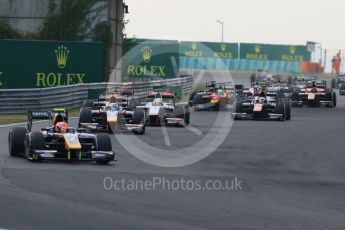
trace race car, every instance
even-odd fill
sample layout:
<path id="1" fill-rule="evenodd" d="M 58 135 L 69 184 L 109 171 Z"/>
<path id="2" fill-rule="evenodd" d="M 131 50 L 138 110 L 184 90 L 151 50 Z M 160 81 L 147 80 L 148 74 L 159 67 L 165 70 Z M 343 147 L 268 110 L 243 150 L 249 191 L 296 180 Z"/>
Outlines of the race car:
<path id="1" fill-rule="evenodd" d="M 270 92 L 266 92 L 262 90 L 259 94 L 250 93 L 255 91 L 251 90 L 247 92 L 247 97 L 243 98 L 239 98 L 234 102 L 233 106 L 232 117 L 234 120 L 247 119 L 252 119 L 256 120 L 259 119 L 278 120 L 282 121 L 291 119 L 291 108 L 289 102 L 285 102 L 278 97 L 277 94 L 271 94 Z"/>
<path id="2" fill-rule="evenodd" d="M 68 125 L 68 113 L 64 110 L 55 110 L 51 111 L 29 111 L 28 114 L 27 128 L 21 127 L 15 127 L 10 131 L 8 140 L 9 148 L 9 152 L 11 156 L 20 156 L 24 157 L 30 161 L 55 160 L 78 161 L 95 161 L 99 164 L 106 164 L 114 160 L 115 156 L 114 152 L 113 152 L 110 138 L 107 134 L 101 133 L 95 135 L 88 133 L 86 133 L 84 129 L 75 129 Z M 32 131 L 33 120 L 50 120 L 50 125 L 38 131 Z"/>
<path id="3" fill-rule="evenodd" d="M 233 83 L 217 83 L 213 81 L 213 82 L 206 83 L 206 89 L 203 91 L 195 92 L 190 95 L 189 101 L 189 105 L 194 107 L 194 111 L 201 110 L 213 110 L 218 111 L 221 109 L 226 109 L 226 105 L 229 104 L 231 98 L 236 96 L 236 92 L 230 85 Z"/>
<path id="4" fill-rule="evenodd" d="M 345 95 L 345 83 L 343 84 L 341 84 L 339 90 L 339 95 L 343 95 L 341 96 Z"/>
<path id="5" fill-rule="evenodd" d="M 137 106 L 137 109 L 141 110 L 145 112 L 145 117 L 144 115 L 146 125 L 167 125 L 184 126 L 189 125 L 190 121 L 190 109 L 189 105 L 176 105 L 176 92 L 160 92 L 152 91 L 148 93 L 148 99 L 145 103 L 144 101 L 142 106 Z"/>
<path id="6" fill-rule="evenodd" d="M 89 107 L 82 107 L 80 111 L 79 122 L 79 128 L 85 128 L 91 131 L 96 132 L 102 132 L 113 133 L 123 131 L 130 131 L 137 135 L 141 135 L 145 133 L 145 113 L 136 109 L 132 110 L 128 110 L 127 106 L 122 107 L 123 104 L 116 102 L 116 97 L 112 97 L 108 98 L 105 98 L 102 104 L 97 104 L 97 106 L 93 108 Z"/>
<path id="7" fill-rule="evenodd" d="M 345 84 L 345 75 L 338 75 L 336 79 L 332 79 L 331 82 L 331 88 L 336 89 L 340 89 L 341 85 L 344 84 Z"/>
<path id="8" fill-rule="evenodd" d="M 331 107 L 336 107 L 337 100 L 336 95 L 337 94 L 331 90 L 333 89 L 327 89 L 327 85 L 326 81 L 323 81 L 319 80 L 317 81 L 308 81 L 305 86 L 301 88 L 299 92 L 294 92 L 291 97 L 292 106 L 296 107 L 307 106 L 318 107 L 322 106 Z"/>

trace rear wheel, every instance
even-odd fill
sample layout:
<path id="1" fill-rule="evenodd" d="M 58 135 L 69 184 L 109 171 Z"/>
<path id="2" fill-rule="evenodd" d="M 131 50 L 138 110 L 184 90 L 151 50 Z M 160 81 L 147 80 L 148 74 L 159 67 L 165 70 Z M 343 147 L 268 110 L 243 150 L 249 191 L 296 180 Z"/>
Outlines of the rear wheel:
<path id="1" fill-rule="evenodd" d="M 327 104 L 327 107 L 333 107 L 334 105 L 334 96 L 332 92 L 327 92 L 325 96 L 325 100 L 331 102 Z"/>
<path id="2" fill-rule="evenodd" d="M 190 124 L 190 107 L 187 105 L 186 104 L 184 108 L 185 112 L 185 114 L 184 121 L 185 119 L 185 124 L 188 125 Z"/>
<path id="3" fill-rule="evenodd" d="M 189 97 L 189 103 L 188 101 L 189 105 L 189 106 L 193 106 L 194 100 L 194 98 L 196 94 L 196 92 L 192 92 Z"/>
<path id="4" fill-rule="evenodd" d="M 92 123 L 92 109 L 89 107 L 84 107 L 82 108 L 81 108 L 80 112 L 79 123 Z"/>
<path id="5" fill-rule="evenodd" d="M 333 107 L 336 107 L 337 105 L 337 97 L 335 92 L 333 92 Z"/>
<path id="6" fill-rule="evenodd" d="M 298 107 L 299 105 L 297 101 L 299 101 L 299 93 L 297 92 L 293 92 L 291 98 L 293 108 L 294 107 Z"/>
<path id="7" fill-rule="evenodd" d="M 337 80 L 333 79 L 331 81 L 331 87 L 332 89 L 336 88 L 336 81 Z"/>
<path id="8" fill-rule="evenodd" d="M 196 94 L 193 99 L 193 103 L 194 107 L 196 105 L 204 104 L 203 103 L 202 95 L 200 94 Z"/>
<path id="9" fill-rule="evenodd" d="M 288 81 L 288 86 L 291 86 L 293 84 L 293 80 L 291 76 L 290 77 L 289 75 L 288 79 L 287 83 Z"/>
<path id="10" fill-rule="evenodd" d="M 25 153 L 25 138 L 27 131 L 25 128 L 21 127 L 15 127 L 10 131 L 8 139 L 9 148 L 9 152 L 11 156 L 17 156 L 21 154 L 21 153 Z"/>
<path id="11" fill-rule="evenodd" d="M 284 104 L 285 108 L 286 120 L 291 120 L 291 106 L 289 102 L 285 102 Z"/>
<path id="12" fill-rule="evenodd" d="M 104 133 L 98 133 L 96 136 L 96 145 L 97 151 L 112 151 L 112 147 L 110 138 L 108 134 Z M 114 159 L 105 159 L 107 160 L 101 160 L 95 162 L 98 164 L 107 164 Z"/>
<path id="13" fill-rule="evenodd" d="M 84 100 L 82 108 L 83 107 L 91 107 L 91 109 L 94 105 L 94 102 L 91 100 Z"/>
<path id="14" fill-rule="evenodd" d="M 220 103 L 221 102 L 217 103 L 214 107 L 215 111 L 220 111 Z"/>
<path id="15" fill-rule="evenodd" d="M 275 112 L 276 114 L 280 114 L 283 116 L 279 119 L 282 121 L 285 121 L 283 120 L 287 119 L 285 107 L 284 103 L 280 102 L 277 102 Z"/>
<path id="16" fill-rule="evenodd" d="M 233 113 L 242 113 L 244 112 L 243 107 L 243 102 L 238 100 L 236 100 L 233 104 Z M 233 119 L 235 120 L 239 120 L 239 117 L 235 115 L 233 115 Z"/>
<path id="17" fill-rule="evenodd" d="M 143 124 L 143 129 L 140 131 L 133 131 L 134 134 L 139 135 L 143 135 L 145 132 L 145 115 L 144 111 L 134 111 L 133 117 L 132 120 L 133 124 Z"/>
<path id="18" fill-rule="evenodd" d="M 179 105 L 177 106 L 176 106 L 174 111 L 174 115 L 176 118 L 180 118 L 184 120 L 186 123 L 186 115 L 184 106 L 180 105 Z"/>

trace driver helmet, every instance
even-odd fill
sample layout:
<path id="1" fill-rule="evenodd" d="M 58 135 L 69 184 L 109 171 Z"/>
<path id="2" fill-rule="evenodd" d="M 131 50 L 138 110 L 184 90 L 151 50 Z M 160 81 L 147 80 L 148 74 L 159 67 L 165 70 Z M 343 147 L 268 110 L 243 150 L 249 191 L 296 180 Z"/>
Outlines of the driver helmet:
<path id="1" fill-rule="evenodd" d="M 116 103 L 112 104 L 111 105 L 111 111 L 118 111 L 119 107 Z"/>
<path id="2" fill-rule="evenodd" d="M 155 98 L 153 102 L 153 105 L 156 106 L 163 106 L 163 100 L 160 98 Z"/>
<path id="3" fill-rule="evenodd" d="M 262 104 L 264 104 L 265 100 L 265 97 L 261 97 L 260 95 L 259 99 L 259 103 Z"/>
<path id="4" fill-rule="evenodd" d="M 68 128 L 68 124 L 65 122 L 58 122 L 55 127 L 55 132 L 58 133 L 66 133 Z"/>

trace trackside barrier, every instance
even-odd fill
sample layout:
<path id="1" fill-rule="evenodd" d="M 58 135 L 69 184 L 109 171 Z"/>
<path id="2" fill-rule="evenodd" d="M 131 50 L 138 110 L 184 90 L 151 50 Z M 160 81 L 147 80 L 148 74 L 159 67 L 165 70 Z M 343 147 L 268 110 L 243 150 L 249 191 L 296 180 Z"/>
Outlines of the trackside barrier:
<path id="1" fill-rule="evenodd" d="M 147 97 L 147 93 L 155 87 L 160 86 L 181 86 L 182 90 L 182 93 L 189 93 L 192 91 L 193 83 L 193 78 L 189 76 L 187 77 L 170 79 L 166 80 L 161 80 L 146 82 L 109 83 L 95 83 L 66 86 L 48 88 L 30 89 L 0 89 L 0 114 L 7 114 L 24 113 L 30 110 L 43 110 L 50 109 L 55 107 L 72 108 L 81 106 L 84 100 L 89 98 L 88 92 L 91 90 L 105 90 L 109 92 L 117 88 L 133 88 L 135 93 L 135 98 L 139 99 L 143 99 Z"/>

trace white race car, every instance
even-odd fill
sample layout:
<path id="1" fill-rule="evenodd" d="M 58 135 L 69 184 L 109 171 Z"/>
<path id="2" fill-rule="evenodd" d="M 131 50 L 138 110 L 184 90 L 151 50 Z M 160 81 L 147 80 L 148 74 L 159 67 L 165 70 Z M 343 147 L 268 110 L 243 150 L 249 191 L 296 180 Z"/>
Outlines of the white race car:
<path id="1" fill-rule="evenodd" d="M 145 111 L 146 125 L 162 125 L 160 124 L 171 125 L 184 126 L 189 124 L 190 120 L 190 109 L 189 105 L 176 105 L 176 92 L 149 92 L 148 97 L 148 101 L 144 102 L 144 106 L 137 106 L 137 109 L 142 109 Z"/>

